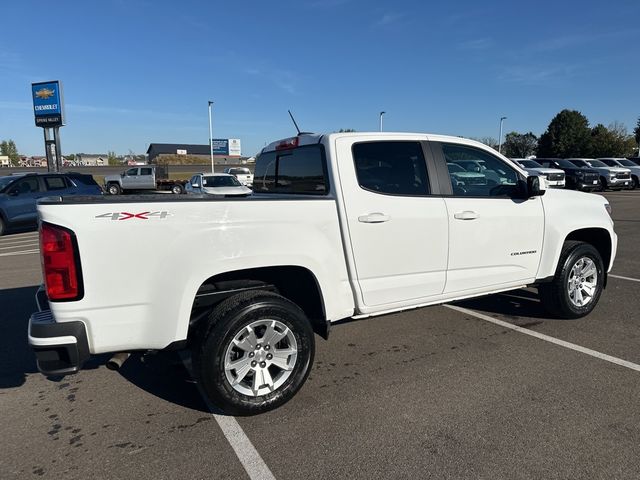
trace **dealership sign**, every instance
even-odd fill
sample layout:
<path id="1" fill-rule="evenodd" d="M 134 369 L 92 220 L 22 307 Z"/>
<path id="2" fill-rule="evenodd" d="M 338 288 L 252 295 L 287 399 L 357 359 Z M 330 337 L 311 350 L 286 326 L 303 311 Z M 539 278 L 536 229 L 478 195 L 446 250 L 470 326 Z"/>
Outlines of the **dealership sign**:
<path id="1" fill-rule="evenodd" d="M 213 149 L 213 154 L 221 156 L 240 156 L 241 152 L 240 139 L 212 139 Z"/>
<path id="2" fill-rule="evenodd" d="M 45 127 L 58 127 L 64 125 L 64 113 L 62 87 L 59 81 L 52 81 L 48 82 L 32 83 L 32 93 L 35 121 L 36 126 Z"/>

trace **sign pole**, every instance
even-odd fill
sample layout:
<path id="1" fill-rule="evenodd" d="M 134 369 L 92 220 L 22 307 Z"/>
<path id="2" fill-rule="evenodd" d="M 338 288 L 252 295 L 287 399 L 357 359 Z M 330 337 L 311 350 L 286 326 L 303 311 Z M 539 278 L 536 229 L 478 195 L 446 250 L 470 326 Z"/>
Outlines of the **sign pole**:
<path id="1" fill-rule="evenodd" d="M 49 135 L 49 129 L 47 128 L 43 128 L 44 137 L 45 143 L 45 152 L 47 164 L 47 171 L 51 173 L 53 166 L 53 161 L 51 153 Z"/>
<path id="2" fill-rule="evenodd" d="M 55 150 L 55 172 L 61 172 L 62 162 L 61 149 L 60 144 L 59 127 L 54 127 L 53 130 Z"/>
<path id="3" fill-rule="evenodd" d="M 210 150 L 211 166 L 211 170 L 213 174 L 214 172 L 214 164 L 213 147 L 212 124 L 212 107 L 213 101 L 208 101 L 209 124 L 209 134 Z"/>

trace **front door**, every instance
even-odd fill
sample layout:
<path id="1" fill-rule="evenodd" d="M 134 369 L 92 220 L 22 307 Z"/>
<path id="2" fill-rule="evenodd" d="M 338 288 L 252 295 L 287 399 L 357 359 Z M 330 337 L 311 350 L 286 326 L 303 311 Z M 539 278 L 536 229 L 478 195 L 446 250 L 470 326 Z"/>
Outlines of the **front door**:
<path id="1" fill-rule="evenodd" d="M 349 138 L 337 138 L 336 145 L 339 173 L 346 214 L 351 252 L 354 260 L 358 286 L 364 308 L 386 306 L 392 308 L 419 302 L 441 294 L 444 290 L 448 243 L 448 229 L 445 203 L 441 197 L 433 196 L 425 156 L 424 144 L 417 140 L 395 141 L 379 141 L 373 135 L 370 140 L 354 142 Z"/>
<path id="2" fill-rule="evenodd" d="M 477 176 L 450 174 L 451 194 L 444 197 L 448 214 L 450 243 L 445 294 L 496 290 L 505 287 L 529 283 L 535 279 L 541 255 L 544 230 L 544 214 L 541 197 L 523 198 L 520 174 L 504 160 L 481 148 L 470 146 L 443 143 L 433 144 L 433 150 L 440 161 L 446 161 L 450 172 L 458 172 L 461 167 Z"/>
<path id="3" fill-rule="evenodd" d="M 135 189 L 139 188 L 138 168 L 130 168 L 124 172 L 124 176 L 122 178 L 122 189 Z"/>

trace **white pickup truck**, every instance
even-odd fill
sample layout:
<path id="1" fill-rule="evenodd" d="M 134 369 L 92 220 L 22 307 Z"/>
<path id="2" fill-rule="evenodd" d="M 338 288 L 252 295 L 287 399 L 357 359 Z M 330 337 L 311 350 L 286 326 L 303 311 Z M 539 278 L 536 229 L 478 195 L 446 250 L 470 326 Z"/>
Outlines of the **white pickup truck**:
<path id="1" fill-rule="evenodd" d="M 385 133 L 303 134 L 267 145 L 256 160 L 253 195 L 245 198 L 219 198 L 207 196 L 55 197 L 41 200 L 38 206 L 45 289 L 38 295 L 40 310 L 30 318 L 28 338 L 43 374 L 75 373 L 91 354 L 189 348 L 193 353 L 194 370 L 210 400 L 231 414 L 246 415 L 269 411 L 290 399 L 307 379 L 314 357 L 314 332 L 326 337 L 331 323 L 344 319 L 361 318 L 536 285 L 544 305 L 557 317 L 576 318 L 588 314 L 597 304 L 616 253 L 617 240 L 607 202 L 602 196 L 562 190 L 547 190 L 542 181 L 483 144 L 459 138 L 433 134 Z M 471 161 L 483 163 L 486 181 L 466 184 L 463 178 L 450 176 L 448 165 Z"/>

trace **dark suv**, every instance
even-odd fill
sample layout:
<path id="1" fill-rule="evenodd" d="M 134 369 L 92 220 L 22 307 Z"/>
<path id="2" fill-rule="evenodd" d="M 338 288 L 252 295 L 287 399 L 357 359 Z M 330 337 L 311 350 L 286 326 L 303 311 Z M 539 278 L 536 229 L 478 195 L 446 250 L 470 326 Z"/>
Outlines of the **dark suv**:
<path id="1" fill-rule="evenodd" d="M 36 203 L 39 198 L 48 196 L 67 195 L 102 195 L 102 190 L 90 175 L 75 173 L 50 173 L 44 174 L 30 173 L 7 176 L 0 176 L 0 236 L 10 229 L 20 227 L 33 227 L 37 225 Z"/>
<path id="2" fill-rule="evenodd" d="M 600 176 L 597 170 L 586 168 L 581 168 L 575 165 L 571 162 L 565 159 L 551 158 L 536 158 L 535 161 L 539 163 L 544 167 L 549 168 L 557 168 L 565 171 L 566 184 L 565 188 L 584 191 L 592 191 L 600 189 Z"/>

